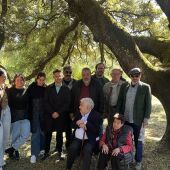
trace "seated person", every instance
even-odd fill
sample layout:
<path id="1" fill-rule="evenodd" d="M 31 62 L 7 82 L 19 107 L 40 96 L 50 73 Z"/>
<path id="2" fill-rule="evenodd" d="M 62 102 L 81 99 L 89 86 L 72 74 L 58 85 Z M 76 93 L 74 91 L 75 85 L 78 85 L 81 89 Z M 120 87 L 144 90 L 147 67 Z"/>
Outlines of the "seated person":
<path id="1" fill-rule="evenodd" d="M 99 148 L 100 146 L 101 151 L 98 162 L 98 170 L 104 170 L 106 167 L 109 160 L 111 159 L 111 162 L 112 170 L 120 170 L 120 168 L 125 167 L 122 169 L 127 169 L 128 164 L 133 161 L 133 153 L 132 155 L 133 150 L 132 131 L 131 127 L 127 125 L 124 125 L 124 116 L 118 113 L 116 113 L 113 117 L 113 123 L 111 127 L 107 127 L 105 132 L 102 137 L 99 143 Z"/>
<path id="2" fill-rule="evenodd" d="M 66 169 L 69 170 L 71 169 L 75 159 L 78 155 L 80 155 L 80 159 L 82 159 L 82 165 L 79 166 L 81 166 L 81 170 L 90 170 L 90 164 L 93 151 L 94 147 L 95 149 L 96 142 L 99 136 L 99 132 L 101 121 L 101 117 L 99 113 L 93 111 L 94 105 L 94 103 L 92 99 L 90 98 L 82 98 L 80 101 L 80 107 L 79 105 L 80 113 L 75 117 L 74 124 L 75 126 L 74 137 L 69 149 L 68 154 Z"/>

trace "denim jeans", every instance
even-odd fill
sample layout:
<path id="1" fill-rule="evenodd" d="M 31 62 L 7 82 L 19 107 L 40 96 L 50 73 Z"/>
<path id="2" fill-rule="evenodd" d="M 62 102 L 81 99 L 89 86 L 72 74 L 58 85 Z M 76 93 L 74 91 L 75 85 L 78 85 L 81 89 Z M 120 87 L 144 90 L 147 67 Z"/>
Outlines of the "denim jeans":
<path id="1" fill-rule="evenodd" d="M 4 165 L 4 161 L 3 156 L 4 156 L 3 145 L 3 126 L 1 120 L 0 121 L 0 167 Z"/>
<path id="2" fill-rule="evenodd" d="M 5 151 L 6 147 L 9 142 L 10 133 L 11 123 L 11 115 L 9 107 L 7 106 L 6 108 L 1 110 L 1 120 L 3 127 L 3 151 Z"/>
<path id="3" fill-rule="evenodd" d="M 11 122 L 11 115 L 9 107 L 7 106 L 6 108 L 1 110 L 1 114 L 0 127 L 0 166 L 3 166 L 4 164 L 3 155 L 4 157 L 4 152 L 9 141 L 10 132 Z"/>
<path id="4" fill-rule="evenodd" d="M 135 155 L 135 161 L 138 162 L 142 162 L 143 148 L 143 142 L 139 140 L 140 130 L 141 132 L 141 126 L 137 125 L 133 123 L 126 122 L 124 123 L 132 127 L 133 129 L 134 140 L 136 152 Z"/>
<path id="5" fill-rule="evenodd" d="M 12 127 L 11 125 L 12 129 L 11 128 L 12 135 L 12 147 L 17 150 L 26 142 L 29 136 L 30 132 L 30 124 L 29 120 L 25 119 L 24 120 L 20 120 L 13 123 L 12 122 Z"/>
<path id="6" fill-rule="evenodd" d="M 40 122 L 37 122 L 37 126 L 36 131 L 35 133 L 32 133 L 31 140 L 31 155 L 35 155 L 37 157 L 41 150 L 44 150 L 44 141 L 45 139 L 44 134 L 40 127 Z"/>

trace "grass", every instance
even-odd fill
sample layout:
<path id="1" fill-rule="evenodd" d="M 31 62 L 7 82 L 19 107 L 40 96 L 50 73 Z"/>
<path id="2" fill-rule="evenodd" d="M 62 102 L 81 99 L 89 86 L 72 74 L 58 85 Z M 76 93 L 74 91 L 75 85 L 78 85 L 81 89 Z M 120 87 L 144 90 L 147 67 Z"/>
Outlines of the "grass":
<path id="1" fill-rule="evenodd" d="M 143 164 L 143 169 L 146 170 L 169 170 L 170 168 L 170 161 L 169 156 L 170 158 L 170 153 L 159 153 L 156 149 L 161 138 L 164 133 L 166 125 L 166 119 L 164 111 L 162 106 L 159 101 L 155 98 L 153 98 L 153 108 L 149 125 L 147 129 L 146 128 L 145 139 L 144 155 Z M 65 170 L 65 161 L 61 161 L 57 163 L 55 163 L 55 161 L 56 155 L 53 155 L 48 159 L 42 162 L 38 161 L 35 165 L 31 165 L 29 161 L 30 161 L 30 139 L 20 150 L 21 155 L 21 159 L 19 161 L 15 161 L 7 159 L 7 164 L 4 170 L 57 170 L 55 169 L 61 170 Z M 52 142 L 52 151 L 54 148 L 54 139 Z M 72 169 L 76 170 L 77 168 Z"/>

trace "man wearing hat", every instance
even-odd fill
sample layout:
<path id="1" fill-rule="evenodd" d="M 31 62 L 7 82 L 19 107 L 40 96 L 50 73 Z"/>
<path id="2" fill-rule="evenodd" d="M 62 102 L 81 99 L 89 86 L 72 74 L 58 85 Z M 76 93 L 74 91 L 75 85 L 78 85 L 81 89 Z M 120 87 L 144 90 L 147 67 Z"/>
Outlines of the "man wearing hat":
<path id="1" fill-rule="evenodd" d="M 134 68 L 130 70 L 129 74 L 131 81 L 130 83 L 125 84 L 121 87 L 117 104 L 117 112 L 124 114 L 126 124 L 130 125 L 133 129 L 134 135 L 134 139 L 136 151 L 135 156 L 136 164 L 135 168 L 137 169 L 135 170 L 140 170 L 141 168 L 142 157 L 143 145 L 143 141 L 141 141 L 141 136 L 143 127 L 145 127 L 148 123 L 148 119 L 150 118 L 151 108 L 151 90 L 149 85 L 140 81 L 141 77 L 141 72 L 140 68 Z"/>

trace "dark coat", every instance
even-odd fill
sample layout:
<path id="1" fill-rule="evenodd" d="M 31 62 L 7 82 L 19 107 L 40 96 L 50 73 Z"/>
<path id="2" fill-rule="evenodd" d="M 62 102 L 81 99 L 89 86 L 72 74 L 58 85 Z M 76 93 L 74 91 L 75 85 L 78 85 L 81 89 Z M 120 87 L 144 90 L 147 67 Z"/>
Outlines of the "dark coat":
<path id="1" fill-rule="evenodd" d="M 28 94 L 25 88 L 19 89 L 14 88 L 16 87 L 12 87 L 7 90 L 8 100 L 9 105 L 11 113 L 11 121 L 12 123 L 20 120 L 29 119 L 28 102 L 29 104 Z"/>
<path id="2" fill-rule="evenodd" d="M 87 133 L 88 140 L 91 144 L 95 145 L 97 141 L 96 142 L 96 138 L 100 137 L 99 136 L 100 128 L 101 122 L 102 124 L 102 119 L 100 114 L 96 112 L 92 111 L 91 112 L 88 117 L 87 120 L 86 126 L 87 128 L 86 135 Z M 80 113 L 78 113 L 75 118 L 73 123 L 74 125 L 74 129 L 75 129 L 73 134 L 75 134 L 75 130 L 78 128 L 79 128 L 76 124 L 77 121 L 80 120 L 81 120 L 82 116 Z"/>
<path id="3" fill-rule="evenodd" d="M 104 108 L 104 97 L 102 88 L 98 82 L 92 79 L 89 86 L 90 86 L 90 96 L 89 96 L 93 101 L 95 105 L 94 108 L 95 111 L 101 113 L 99 114 L 103 114 Z M 76 82 L 71 91 L 71 112 L 75 114 L 75 115 L 79 112 L 80 98 L 81 88 L 83 84 L 83 82 L 84 81 L 80 80 Z"/>
<path id="4" fill-rule="evenodd" d="M 36 132 L 38 127 L 40 126 L 41 130 L 43 130 L 44 119 L 43 115 L 44 117 L 44 99 L 45 87 L 41 86 L 36 86 L 38 85 L 34 82 L 31 84 L 30 84 L 27 90 L 27 91 L 29 98 L 29 117 L 31 125 L 31 132 L 34 133 Z"/>
<path id="5" fill-rule="evenodd" d="M 97 77 L 95 73 L 92 77 L 92 79 L 97 80 L 95 81 L 99 81 L 98 82 L 102 87 L 102 89 L 104 85 L 109 82 L 109 81 L 110 80 L 105 77 L 104 76 L 100 78 Z"/>
<path id="6" fill-rule="evenodd" d="M 46 88 L 45 95 L 45 100 L 44 98 L 45 106 L 45 112 L 44 116 L 45 122 L 44 126 L 45 131 L 65 131 L 67 127 L 68 115 L 69 117 L 68 113 L 70 104 L 70 90 L 65 86 L 61 86 L 61 87 L 57 95 L 55 84 L 53 83 Z M 58 112 L 59 113 L 59 117 L 55 119 L 51 117 L 54 112 Z"/>
<path id="7" fill-rule="evenodd" d="M 133 114 L 134 123 L 137 125 L 141 126 L 142 123 L 144 119 L 145 118 L 149 119 L 150 118 L 151 110 L 151 90 L 149 85 L 145 83 L 141 82 L 140 82 L 137 90 L 135 99 L 134 103 Z M 118 113 L 124 114 L 126 101 L 126 95 L 128 90 L 130 86 L 130 84 L 128 83 L 124 83 L 126 84 L 123 84 L 120 90 L 119 96 L 117 104 L 117 109 L 116 109 Z"/>

